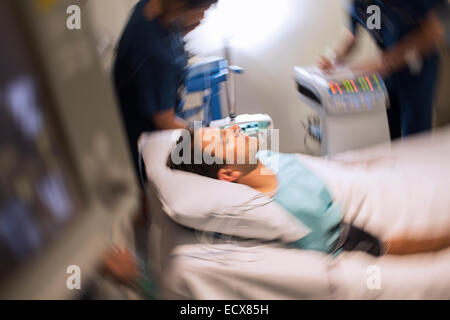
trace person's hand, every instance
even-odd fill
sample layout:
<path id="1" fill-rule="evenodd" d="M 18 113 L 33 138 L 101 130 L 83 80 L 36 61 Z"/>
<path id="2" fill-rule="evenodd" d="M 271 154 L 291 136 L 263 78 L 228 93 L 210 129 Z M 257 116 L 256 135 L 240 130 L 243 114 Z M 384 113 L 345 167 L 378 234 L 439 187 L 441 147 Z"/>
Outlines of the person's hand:
<path id="1" fill-rule="evenodd" d="M 111 276 L 115 279 L 122 283 L 127 284 L 133 284 L 139 276 L 139 272 L 136 260 L 134 256 L 126 249 L 120 249 L 116 247 L 110 247 L 104 256 L 102 263 L 102 271 Z"/>
<path id="2" fill-rule="evenodd" d="M 331 60 L 324 56 L 319 56 L 317 63 L 318 66 L 320 70 L 321 70 L 324 72 L 331 72 L 335 69 L 335 65 Z"/>

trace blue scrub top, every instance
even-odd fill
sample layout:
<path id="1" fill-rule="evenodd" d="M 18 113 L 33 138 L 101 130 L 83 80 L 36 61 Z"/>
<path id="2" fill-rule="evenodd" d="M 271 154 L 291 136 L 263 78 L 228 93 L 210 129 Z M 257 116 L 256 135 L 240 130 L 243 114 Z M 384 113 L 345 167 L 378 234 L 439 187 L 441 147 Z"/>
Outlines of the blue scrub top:
<path id="1" fill-rule="evenodd" d="M 351 20 L 350 29 L 355 34 L 357 25 L 360 25 L 368 31 L 375 40 L 381 49 L 386 49 L 391 47 L 400 41 L 406 35 L 410 32 L 418 28 L 422 19 L 434 8 L 438 5 L 444 2 L 444 0 L 354 0 L 350 6 L 349 11 Z M 381 29 L 368 30 L 366 23 L 372 13 L 367 13 L 367 8 L 373 5 L 377 5 L 381 11 Z"/>
<path id="2" fill-rule="evenodd" d="M 142 132 L 149 132 L 156 129 L 153 120 L 153 115 L 158 112 L 178 108 L 182 103 L 185 90 L 185 84 L 187 60 L 187 55 L 185 51 L 182 32 L 174 25 L 166 29 L 157 19 L 151 21 L 143 16 L 143 9 L 149 0 L 141 0 L 135 7 L 122 35 L 117 51 L 113 74 L 115 87 L 137 173 L 138 171 L 138 158 L 137 141 Z"/>
<path id="3" fill-rule="evenodd" d="M 283 154 L 265 150 L 258 152 L 257 157 L 260 162 L 276 174 L 278 182 L 278 190 L 274 200 L 278 203 L 310 229 L 312 231 L 305 237 L 292 244 L 295 248 L 320 251 L 330 253 L 334 250 L 342 230 L 340 224 L 342 217 L 340 206 L 333 202 L 330 194 L 325 183 L 303 165 L 296 156 L 295 154 Z"/>
<path id="4" fill-rule="evenodd" d="M 389 93 L 391 107 L 388 111 L 389 125 L 392 139 L 408 135 L 430 130 L 432 126 L 432 109 L 438 70 L 439 59 L 437 52 L 423 58 L 421 71 L 413 72 L 407 67 L 397 71 L 384 80 Z M 354 0 L 349 7 L 349 11 L 351 19 L 350 29 L 355 35 L 358 24 L 366 29 L 382 50 L 390 49 L 403 39 L 407 35 L 420 27 L 420 22 L 433 9 L 444 2 L 443 0 Z M 381 12 L 381 28 L 372 30 L 367 28 L 367 22 L 372 13 L 367 13 L 367 8 L 372 5 L 377 5 Z"/>

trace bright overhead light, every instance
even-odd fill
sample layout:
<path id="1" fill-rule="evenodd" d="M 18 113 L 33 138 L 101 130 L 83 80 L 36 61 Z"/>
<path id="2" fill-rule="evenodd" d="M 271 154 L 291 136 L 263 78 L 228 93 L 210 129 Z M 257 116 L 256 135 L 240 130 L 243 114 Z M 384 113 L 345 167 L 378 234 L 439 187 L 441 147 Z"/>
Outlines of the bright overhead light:
<path id="1" fill-rule="evenodd" d="M 202 38 L 202 46 L 206 45 L 215 49 L 223 46 L 223 40 L 227 39 L 232 47 L 243 48 L 252 48 L 263 45 L 272 39 L 273 35 L 277 33 L 288 20 L 290 13 L 290 4 L 292 0 L 219 0 L 218 4 L 207 12 L 205 20 L 199 30 L 193 32 L 192 39 L 194 39 L 198 36 Z"/>

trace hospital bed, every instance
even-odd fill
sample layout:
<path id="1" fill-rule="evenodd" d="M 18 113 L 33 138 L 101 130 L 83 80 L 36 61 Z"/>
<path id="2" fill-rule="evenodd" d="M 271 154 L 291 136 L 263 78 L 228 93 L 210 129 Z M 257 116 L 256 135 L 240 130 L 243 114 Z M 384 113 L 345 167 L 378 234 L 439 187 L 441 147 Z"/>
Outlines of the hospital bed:
<path id="1" fill-rule="evenodd" d="M 201 220 L 203 216 L 185 207 L 198 208 L 195 204 L 186 202 L 187 198 L 204 203 L 205 208 L 211 205 L 213 193 L 203 194 L 196 193 L 197 180 L 188 185 L 178 185 L 187 173 L 170 171 L 165 164 L 177 133 L 172 131 L 144 135 L 140 141 L 149 181 L 148 193 L 151 203 L 152 224 L 150 234 L 151 257 L 154 271 L 161 288 L 161 298 L 176 299 L 450 299 L 450 248 L 439 252 L 400 257 L 388 256 L 376 258 L 361 252 L 347 252 L 334 257 L 317 252 L 290 248 L 286 243 L 296 231 L 288 227 L 284 230 L 267 230 L 265 239 L 246 239 L 239 233 L 219 236 Z M 450 198 L 447 193 L 450 188 L 450 126 L 431 133 L 355 151 L 340 153 L 330 158 L 319 158 L 298 154 L 299 160 L 326 182 L 334 201 L 341 205 L 345 221 L 372 233 L 381 239 L 386 239 L 396 234 L 417 235 L 444 235 L 450 233 Z M 242 224 L 237 222 L 232 226 L 238 230 L 252 225 L 250 219 Z M 290 224 L 286 217 L 282 217 L 277 229 Z M 244 191 L 228 197 L 243 199 Z M 182 198 L 181 189 L 186 196 L 178 202 L 174 201 L 177 193 Z M 195 230 L 191 227 L 197 222 L 201 230 Z"/>

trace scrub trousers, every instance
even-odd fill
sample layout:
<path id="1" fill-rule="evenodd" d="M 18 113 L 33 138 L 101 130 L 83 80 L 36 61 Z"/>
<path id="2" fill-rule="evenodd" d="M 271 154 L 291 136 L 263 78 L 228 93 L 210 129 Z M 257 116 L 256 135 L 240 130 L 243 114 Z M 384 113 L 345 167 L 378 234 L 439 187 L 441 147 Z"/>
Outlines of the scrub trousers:
<path id="1" fill-rule="evenodd" d="M 387 111 L 390 131 L 391 140 L 406 136 L 431 130 L 432 126 L 432 110 L 438 71 L 438 67 L 439 59 L 438 54 L 434 54 L 423 61 L 421 71 L 415 73 L 406 68 L 385 79 L 385 83 L 388 91 L 390 103 L 390 107 Z"/>

